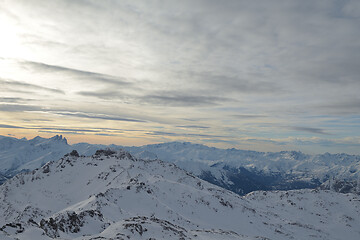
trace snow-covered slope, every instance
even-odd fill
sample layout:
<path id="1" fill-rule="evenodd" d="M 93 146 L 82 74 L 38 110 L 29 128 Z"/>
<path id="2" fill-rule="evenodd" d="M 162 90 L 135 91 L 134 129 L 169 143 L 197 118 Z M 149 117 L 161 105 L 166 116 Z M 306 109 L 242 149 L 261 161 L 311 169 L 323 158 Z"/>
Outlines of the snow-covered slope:
<path id="1" fill-rule="evenodd" d="M 81 157 L 75 151 L 55 162 L 50 162 L 38 170 L 17 175 L 0 186 L 0 239 L 48 239 L 52 238 L 67 239 L 280 239 L 360 239 L 360 201 L 359 196 L 326 191 L 304 190 L 281 192 L 256 192 L 243 197 L 199 179 L 172 164 L 157 160 L 138 160 L 125 151 L 102 150 L 89 157 Z"/>

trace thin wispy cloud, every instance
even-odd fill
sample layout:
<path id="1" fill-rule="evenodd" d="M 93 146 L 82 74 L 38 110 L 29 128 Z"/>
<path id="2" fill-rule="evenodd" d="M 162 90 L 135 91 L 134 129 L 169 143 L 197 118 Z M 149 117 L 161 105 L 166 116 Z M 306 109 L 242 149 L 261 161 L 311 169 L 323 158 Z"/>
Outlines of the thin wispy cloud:
<path id="1" fill-rule="evenodd" d="M 76 69 L 59 66 L 46 64 L 44 63 L 28 61 L 18 61 L 18 63 L 21 67 L 29 69 L 36 72 L 42 72 L 54 74 L 60 73 L 65 75 L 70 76 L 75 80 L 79 80 L 86 81 L 95 82 L 103 84 L 109 84 L 117 86 L 131 85 L 131 82 L 129 82 L 125 79 L 121 77 L 112 76 L 107 74 L 104 74 Z"/>
<path id="2" fill-rule="evenodd" d="M 135 119 L 119 117 L 116 116 L 102 115 L 97 114 L 99 115 L 85 113 L 69 112 L 57 112 L 55 111 L 51 113 L 53 113 L 58 115 L 75 117 L 82 118 L 100 119 L 103 120 L 121 121 L 132 122 L 147 122 L 144 120 Z"/>
<path id="3" fill-rule="evenodd" d="M 303 127 L 297 126 L 293 126 L 288 128 L 298 131 L 301 131 L 317 134 L 329 135 L 329 133 L 328 133 L 324 130 L 319 128 Z"/>
<path id="4" fill-rule="evenodd" d="M 235 114 L 230 116 L 233 116 L 231 117 L 242 119 L 252 119 L 261 118 L 265 118 L 268 116 L 264 115 L 260 115 L 248 114 Z"/>
<path id="5" fill-rule="evenodd" d="M 223 102 L 227 102 L 232 100 L 222 97 L 194 95 L 190 95 L 186 93 L 174 92 L 162 92 L 155 95 L 147 95 L 142 98 L 142 102 L 150 104 L 170 106 L 188 107 L 205 106 L 215 106 L 220 104 Z"/>
<path id="6" fill-rule="evenodd" d="M 146 133 L 147 135 L 164 136 L 174 136 L 191 137 L 201 137 L 210 138 L 208 137 L 215 138 L 222 138 L 225 136 L 214 135 L 210 134 L 192 133 L 180 133 L 172 132 L 158 131 L 155 131 Z"/>
<path id="7" fill-rule="evenodd" d="M 40 106 L 27 105 L 23 104 L 0 104 L 0 111 L 5 112 L 16 112 L 33 111 L 42 111 L 44 108 Z"/>
<path id="8" fill-rule="evenodd" d="M 135 102 L 136 96 L 128 93 L 124 93 L 127 91 L 108 89 L 104 90 L 92 91 L 83 91 L 77 92 L 77 94 L 83 96 L 88 97 L 92 97 L 101 99 L 106 100 L 111 100 L 115 101 L 117 100 L 126 101 L 130 101 Z"/>
<path id="9" fill-rule="evenodd" d="M 4 124 L 0 124 L 0 128 L 11 128 L 9 129 L 14 128 L 24 128 L 22 127 L 16 126 Z"/>
<path id="10" fill-rule="evenodd" d="M 0 97 L 0 103 L 23 103 L 28 102 L 34 100 L 32 99 L 16 98 L 12 97 Z"/>
<path id="11" fill-rule="evenodd" d="M 20 87 L 20 91 L 22 89 L 31 90 L 44 90 L 49 92 L 61 94 L 65 94 L 64 91 L 57 89 L 49 88 L 33 84 L 31 84 L 23 82 L 7 79 L 1 79 L 0 77 L 0 84 L 1 84 L 3 88 L 9 88 L 14 91 L 17 91 Z"/>
<path id="12" fill-rule="evenodd" d="M 115 128 L 102 128 L 100 127 L 92 129 L 86 128 L 67 128 L 56 126 L 48 127 L 40 126 L 36 126 L 30 125 L 32 126 L 23 125 L 25 126 L 12 125 L 0 124 L 0 128 L 11 129 L 21 129 L 34 130 L 38 130 L 38 132 L 45 132 L 43 131 L 50 132 L 61 132 L 65 133 L 68 132 L 81 134 L 82 133 L 88 133 L 98 135 L 100 135 L 100 133 L 114 134 L 114 135 L 128 131 L 136 131 L 145 132 L 146 130 L 117 129 Z"/>
<path id="13" fill-rule="evenodd" d="M 0 111 L 7 112 L 25 112 L 23 111 L 32 112 L 36 112 L 49 113 L 57 115 L 74 117 L 81 118 L 99 119 L 104 120 L 122 121 L 133 122 L 148 122 L 145 120 L 137 119 L 122 117 L 114 115 L 110 115 L 94 113 L 82 112 L 68 110 L 62 109 L 53 109 L 40 106 L 33 105 L 13 104 L 0 104 Z"/>
<path id="14" fill-rule="evenodd" d="M 183 128 L 198 129 L 206 129 L 211 128 L 206 126 L 192 125 L 183 125 L 181 126 L 175 126 L 179 128 Z"/>

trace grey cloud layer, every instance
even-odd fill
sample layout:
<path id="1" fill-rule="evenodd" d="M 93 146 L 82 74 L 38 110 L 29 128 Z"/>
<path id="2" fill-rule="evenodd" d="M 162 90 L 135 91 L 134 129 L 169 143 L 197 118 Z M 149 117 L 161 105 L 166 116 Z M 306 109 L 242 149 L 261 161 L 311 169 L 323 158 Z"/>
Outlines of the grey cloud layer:
<path id="1" fill-rule="evenodd" d="M 280 137 L 288 137 L 296 134 L 325 137 L 331 133 L 342 135 L 360 135 L 360 130 L 354 127 L 347 132 L 342 129 L 326 123 L 322 116 L 337 117 L 341 123 L 359 114 L 360 64 L 360 8 L 357 0 L 298 0 L 294 1 L 274 0 L 244 1 L 240 0 L 218 1 L 209 0 L 189 1 L 95 1 L 91 0 L 73 1 L 29 1 L 6 1 L 2 11 L 17 27 L 22 28 L 20 42 L 35 54 L 27 60 L 17 60 L 20 69 L 34 73 L 44 81 L 51 74 L 59 75 L 56 80 L 67 79 L 69 83 L 79 83 L 72 88 L 44 87 L 29 80 L 25 83 L 16 78 L 0 80 L 9 93 L 1 99 L 0 111 L 45 111 L 60 115 L 88 119 L 123 121 L 138 123 L 148 122 L 147 117 L 138 117 L 143 114 L 167 117 L 174 130 L 162 131 L 148 130 L 150 136 L 198 137 L 193 135 L 178 134 L 176 130 L 182 129 L 202 131 L 209 126 L 221 132 L 224 128 L 245 129 L 254 134 L 249 139 L 266 136 L 269 132 Z M 42 90 L 64 101 L 70 101 L 74 106 L 71 111 L 54 100 L 47 110 L 39 106 L 20 105 L 23 99 L 33 99 L 28 94 Z M 116 109 L 123 106 L 139 110 L 137 117 L 123 117 L 115 111 L 113 115 L 98 110 L 96 114 L 80 109 L 95 103 Z M 212 142 L 235 142 L 225 137 Z M 187 125 L 184 119 L 201 120 Z M 214 138 L 223 134 L 214 134 Z"/>
<path id="2" fill-rule="evenodd" d="M 354 40 L 360 37 L 359 20 L 353 18 L 354 10 L 348 11 L 354 1 L 325 1 L 321 2 L 307 1 L 280 1 L 263 1 L 248 2 L 240 1 L 228 1 L 224 3 L 213 1 L 187 1 L 166 3 L 161 9 L 156 1 L 142 2 L 124 1 L 120 2 L 106 1 L 101 3 L 90 1 L 71 3 L 59 1 L 38 6 L 26 4 L 21 8 L 27 7 L 40 13 L 55 7 L 61 10 L 51 16 L 40 16 L 59 23 L 54 31 L 68 30 L 68 35 L 63 39 L 72 48 L 79 50 L 78 55 L 92 59 L 94 65 L 107 64 L 116 71 L 116 64 L 124 65 L 124 61 L 129 60 L 137 64 L 126 66 L 138 71 L 147 71 L 160 73 L 152 87 L 155 92 L 148 92 L 140 87 L 139 97 L 146 96 L 142 101 L 147 100 L 153 104 L 164 104 L 169 106 L 188 105 L 186 94 L 189 89 L 203 89 L 211 97 L 198 99 L 192 95 L 189 99 L 200 102 L 193 106 L 216 104 L 224 98 L 242 98 L 249 95 L 256 97 L 264 94 L 280 98 L 284 101 L 292 101 L 290 94 L 297 97 L 295 104 L 304 99 L 312 98 L 315 102 L 324 103 L 332 98 L 326 92 L 334 92 L 334 88 L 344 91 L 336 94 L 354 96 L 358 93 L 353 89 L 360 86 L 358 79 L 360 66 L 359 56 L 360 44 Z M 88 81 L 99 81 L 133 89 L 134 86 L 123 86 L 130 83 L 125 76 L 117 77 L 93 72 L 29 62 L 23 64 L 41 71 L 61 71 L 79 78 L 84 78 Z M 133 96 L 126 98 L 126 94 L 106 91 L 102 94 L 97 91 L 80 91 L 80 94 L 108 99 L 114 97 L 137 103 L 139 99 Z M 95 17 L 100 21 L 90 22 L 84 21 L 83 16 Z M 300 104 L 303 109 L 315 111 L 314 106 Z M 178 87 L 178 81 L 183 82 L 188 88 Z M 172 91 L 177 91 L 176 95 L 168 95 Z M 120 52 L 110 55 L 109 51 Z M 83 39 L 89 39 L 88 45 Z M 82 52 L 83 47 L 90 48 Z M 85 30 L 79 29 L 82 24 Z M 74 41 L 72 45 L 68 38 Z M 350 106 L 347 111 L 352 111 Z"/>

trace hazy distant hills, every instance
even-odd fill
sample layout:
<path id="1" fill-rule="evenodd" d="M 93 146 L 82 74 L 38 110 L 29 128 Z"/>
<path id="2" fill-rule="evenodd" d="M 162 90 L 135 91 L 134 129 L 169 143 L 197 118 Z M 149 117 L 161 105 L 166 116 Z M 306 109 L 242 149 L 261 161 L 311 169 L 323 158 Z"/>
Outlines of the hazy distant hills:
<path id="1" fill-rule="evenodd" d="M 315 188 L 321 186 L 325 189 L 340 190 L 344 192 L 359 192 L 360 166 L 360 156 L 344 154 L 328 154 L 310 155 L 299 152 L 289 151 L 270 153 L 232 149 L 220 149 L 197 144 L 174 142 L 133 147 L 95 145 L 84 143 L 69 145 L 66 139 L 61 136 L 55 136 L 49 139 L 38 137 L 30 140 L 7 137 L 0 137 L 0 182 L 19 172 L 31 170 L 40 167 L 49 161 L 59 159 L 65 154 L 70 152 L 74 149 L 78 151 L 80 155 L 92 155 L 99 149 L 103 149 L 109 147 L 115 149 L 125 149 L 140 158 L 148 160 L 159 159 L 173 163 L 182 168 L 207 181 L 242 195 L 255 190 L 287 190 L 294 189 Z M 332 187 L 335 183 L 339 184 L 342 180 L 345 187 Z"/>
<path id="2" fill-rule="evenodd" d="M 340 239 L 356 240 L 360 238 L 360 196 L 321 190 L 259 191 L 251 193 L 243 197 L 202 180 L 170 163 L 159 160 L 141 160 L 124 151 L 99 150 L 94 155 L 86 157 L 73 152 L 56 161 L 51 161 L 39 169 L 17 175 L 0 186 L 0 239 L 42 240 L 59 239 L 95 240 L 126 239 L 179 239 L 183 240 L 194 239 L 243 239 L 274 239 L 281 240 L 296 239 L 300 240 L 317 239 L 335 240 Z M 65 142 L 58 137 L 56 141 Z"/>

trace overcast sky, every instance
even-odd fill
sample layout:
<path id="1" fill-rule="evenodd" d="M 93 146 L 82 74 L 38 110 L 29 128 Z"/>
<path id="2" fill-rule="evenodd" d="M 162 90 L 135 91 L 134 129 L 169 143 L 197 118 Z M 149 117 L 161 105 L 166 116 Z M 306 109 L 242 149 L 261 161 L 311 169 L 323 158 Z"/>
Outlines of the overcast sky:
<path id="1" fill-rule="evenodd" d="M 0 135 L 31 138 L 38 135 L 45 137 L 62 134 L 72 142 L 110 143 L 132 145 L 173 141 L 187 141 L 222 147 L 232 147 L 262 151 L 299 150 L 310 153 L 335 152 L 360 153 L 360 0 L 290 0 L 179 1 L 51 0 L 0 0 Z"/>

